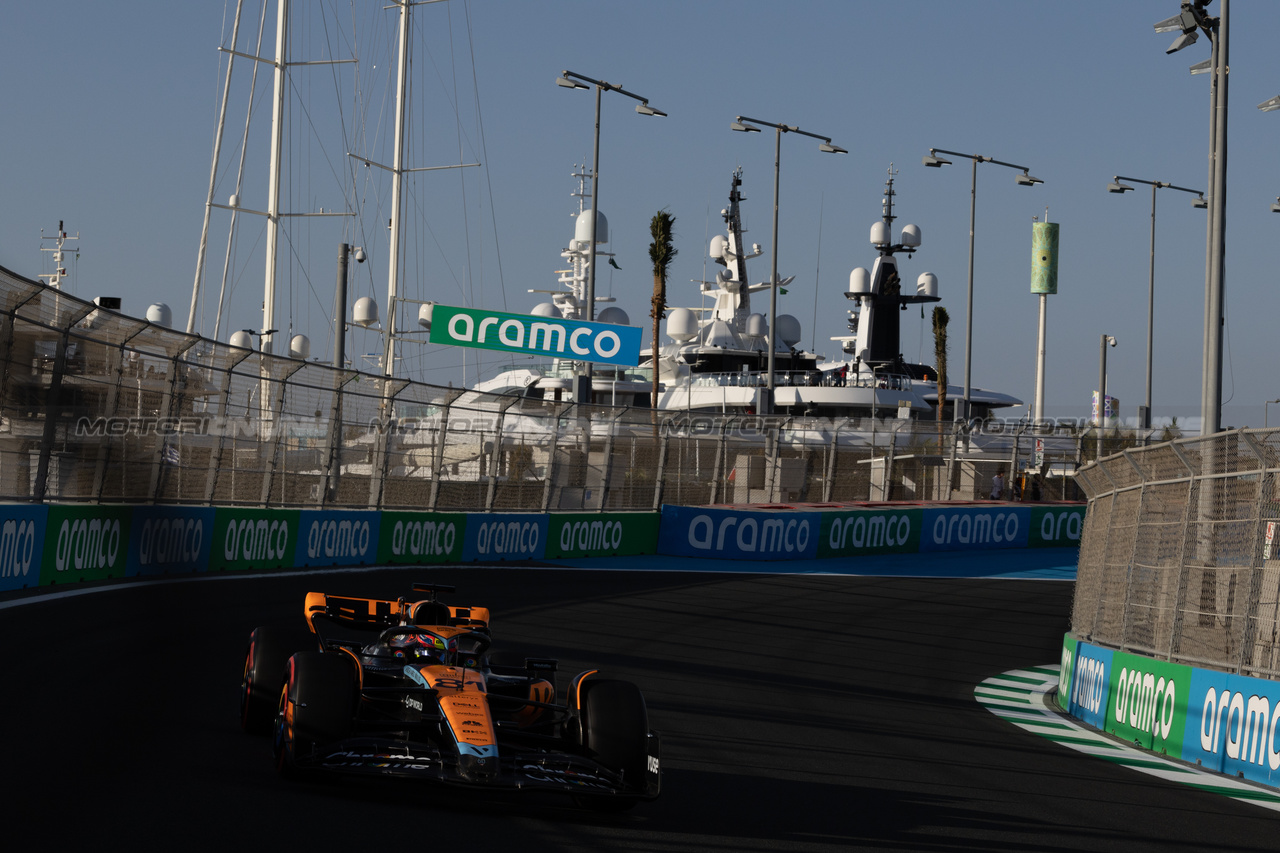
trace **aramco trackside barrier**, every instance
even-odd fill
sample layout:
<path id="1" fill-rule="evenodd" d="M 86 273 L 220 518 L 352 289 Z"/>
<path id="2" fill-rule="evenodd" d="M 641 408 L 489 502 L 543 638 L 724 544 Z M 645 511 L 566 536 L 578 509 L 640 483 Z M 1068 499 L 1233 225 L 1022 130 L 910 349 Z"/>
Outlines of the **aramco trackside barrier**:
<path id="1" fill-rule="evenodd" d="M 1064 638 L 1059 693 L 1060 706 L 1081 720 L 1150 749 L 1270 785 L 1280 785 L 1280 559 L 1280 503 L 1275 480 L 1280 471 L 1280 432 L 1268 429 L 1243 429 L 1123 451 L 1081 469 L 1075 477 L 1089 498 L 1080 550 L 1070 633 Z"/>
<path id="2" fill-rule="evenodd" d="M 741 560 L 785 560 L 925 552 L 1013 548 L 1072 547 L 1078 545 L 1084 521 L 1083 507 L 1078 504 L 1027 505 L 1014 503 L 985 502 L 969 504 L 884 504 L 859 508 L 824 508 L 819 506 L 775 507 L 756 509 L 712 507 L 664 506 L 657 550 L 662 554 Z"/>
<path id="3" fill-rule="evenodd" d="M 1063 641 L 1058 702 L 1064 711 L 1127 742 L 1213 770 L 1280 788 L 1280 682 L 1203 668 L 1136 655 L 1080 641 L 1068 634 Z"/>
<path id="4" fill-rule="evenodd" d="M 991 503 L 964 505 L 803 506 L 741 509 L 667 506 L 661 512 L 565 513 L 441 513 L 398 511 L 265 509 L 237 507 L 0 504 L 0 591 L 115 578 L 214 571 L 256 571 L 318 567 L 606 557 L 649 554 L 759 560 L 820 558 L 946 550 L 1076 546 L 1083 523 L 1083 507 L 1078 504 L 1033 505 Z"/>

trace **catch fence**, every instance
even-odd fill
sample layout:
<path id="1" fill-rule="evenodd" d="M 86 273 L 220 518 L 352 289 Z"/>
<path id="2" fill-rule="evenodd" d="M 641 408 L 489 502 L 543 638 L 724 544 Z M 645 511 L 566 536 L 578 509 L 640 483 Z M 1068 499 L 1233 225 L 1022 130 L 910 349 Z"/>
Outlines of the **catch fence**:
<path id="1" fill-rule="evenodd" d="M 988 424 L 979 429 L 938 431 L 936 422 L 887 419 L 762 418 L 734 412 L 702 413 L 574 404 L 520 395 L 496 395 L 389 378 L 223 344 L 122 315 L 0 269 L 0 500 L 442 510 L 654 509 L 664 503 L 701 504 L 986 498 L 996 471 L 1036 470 L 1026 482 L 1026 497 L 1077 499 L 1070 475 L 1092 447 L 1089 432 L 1051 430 L 1038 438 L 1023 425 Z"/>
<path id="2" fill-rule="evenodd" d="M 1072 632 L 1091 642 L 1174 661 L 1264 677 L 1280 676 L 1280 554 L 1273 549 L 1280 520 L 1275 478 L 1280 471 L 1280 430 L 1252 429 L 1178 440 L 1119 453 L 1081 469 L 1076 476 L 1088 499 L 1072 615 Z"/>

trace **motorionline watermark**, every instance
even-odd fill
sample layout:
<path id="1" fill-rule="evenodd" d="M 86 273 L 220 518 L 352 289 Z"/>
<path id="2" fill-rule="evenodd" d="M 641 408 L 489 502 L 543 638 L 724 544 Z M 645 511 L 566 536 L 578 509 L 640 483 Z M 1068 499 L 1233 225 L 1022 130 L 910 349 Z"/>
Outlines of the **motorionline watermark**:
<path id="1" fill-rule="evenodd" d="M 253 419 L 242 417 L 201 415 L 176 417 L 140 416 L 80 417 L 75 424 L 75 435 L 82 438 L 156 435 L 166 437 L 182 434 L 219 437 L 274 438 L 324 438 L 329 436 L 330 422 L 312 418 L 284 415 L 274 418 Z M 657 426 L 664 437 L 728 436 L 756 439 L 781 430 L 794 433 L 852 431 L 867 429 L 859 420 L 838 418 L 800 418 L 784 419 L 754 415 L 704 415 L 681 413 L 663 416 Z M 447 430 L 451 433 L 495 433 L 504 426 L 502 416 L 486 413 L 466 415 L 452 414 L 447 421 L 439 417 L 412 417 L 369 420 L 363 427 L 364 434 L 411 436 Z M 1017 435 L 1077 435 L 1096 426 L 1087 418 L 1058 418 L 1037 420 L 986 418 L 957 425 L 960 434 Z M 576 431 L 575 423 L 547 417 L 547 433 L 564 434 Z M 936 431 L 936 421 L 914 421 L 917 430 Z M 647 427 L 651 424 L 629 423 L 632 428 Z"/>

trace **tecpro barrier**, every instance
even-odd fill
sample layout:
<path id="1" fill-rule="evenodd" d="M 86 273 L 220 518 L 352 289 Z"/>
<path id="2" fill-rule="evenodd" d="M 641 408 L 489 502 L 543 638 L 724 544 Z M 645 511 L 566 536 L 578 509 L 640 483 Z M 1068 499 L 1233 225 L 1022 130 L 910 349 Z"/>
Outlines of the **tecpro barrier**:
<path id="1" fill-rule="evenodd" d="M 860 507 L 746 508 L 663 506 L 662 512 L 493 513 L 268 509 L 247 507 L 0 504 L 0 592 L 90 580 L 211 571 L 266 571 L 315 567 L 585 558 L 654 554 L 759 561 L 849 557 L 945 550 L 1064 546 L 1078 543 L 1084 507 L 1077 505 L 1023 507 L 1016 504 L 922 506 L 913 504 Z"/>
<path id="2" fill-rule="evenodd" d="M 783 560 L 954 551 L 1078 546 L 1083 525 L 1084 506 L 1075 504 L 1041 506 L 994 502 L 981 504 L 912 506 L 875 506 L 836 510 L 816 508 L 753 509 L 663 506 L 658 553 L 676 556 L 708 557 L 737 560 Z"/>
<path id="3" fill-rule="evenodd" d="M 658 513 L 616 513 L 603 515 L 594 513 L 567 513 L 550 515 L 544 556 L 548 558 L 573 558 L 649 554 L 656 553 L 659 533 L 660 517 Z"/>
<path id="4" fill-rule="evenodd" d="M 1064 636 L 1058 702 L 1063 710 L 1089 724 L 1142 747 L 1233 776 L 1237 775 L 1280 788 L 1280 682 L 1146 658 L 1093 645 L 1069 635 Z"/>

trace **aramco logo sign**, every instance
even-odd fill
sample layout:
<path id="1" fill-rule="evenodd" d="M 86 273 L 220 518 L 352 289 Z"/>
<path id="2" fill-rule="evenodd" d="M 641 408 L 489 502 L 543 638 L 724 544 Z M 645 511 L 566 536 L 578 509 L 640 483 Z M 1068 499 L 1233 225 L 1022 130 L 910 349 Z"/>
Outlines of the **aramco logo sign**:
<path id="1" fill-rule="evenodd" d="M 633 366 L 638 365 L 642 333 L 638 327 L 435 305 L 433 309 L 429 341 L 434 344 L 462 346 L 573 360 Z"/>

